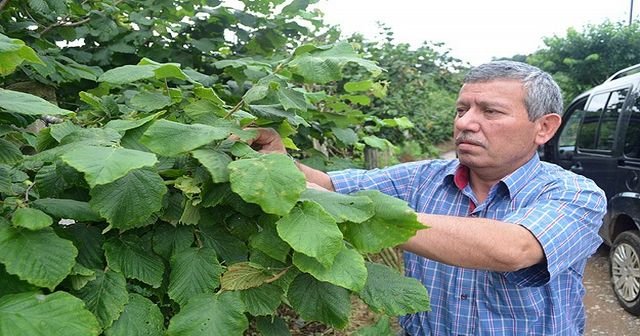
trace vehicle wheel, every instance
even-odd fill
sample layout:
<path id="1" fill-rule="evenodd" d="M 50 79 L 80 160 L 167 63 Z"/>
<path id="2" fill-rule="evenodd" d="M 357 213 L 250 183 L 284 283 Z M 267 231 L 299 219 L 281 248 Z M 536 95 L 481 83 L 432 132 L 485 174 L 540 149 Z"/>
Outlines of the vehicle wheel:
<path id="1" fill-rule="evenodd" d="M 610 273 L 613 290 L 619 302 L 625 310 L 634 315 L 640 315 L 640 235 L 638 231 L 625 231 L 616 238 L 610 250 Z"/>

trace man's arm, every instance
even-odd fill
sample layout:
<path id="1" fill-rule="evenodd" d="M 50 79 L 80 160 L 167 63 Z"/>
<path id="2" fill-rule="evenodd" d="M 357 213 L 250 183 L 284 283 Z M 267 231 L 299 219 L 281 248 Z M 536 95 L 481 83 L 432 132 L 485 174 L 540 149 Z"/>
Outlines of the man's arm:
<path id="1" fill-rule="evenodd" d="M 534 265 L 544 261 L 544 251 L 534 235 L 522 226 L 489 219 L 424 214 L 419 213 L 418 220 L 430 228 L 419 232 L 401 247 L 406 250 L 430 259 L 457 266 L 498 271 L 514 271 Z M 259 128 L 257 136 L 251 143 L 254 147 L 258 147 L 260 152 L 267 153 L 287 153 L 279 134 L 273 129 Z M 331 191 L 335 190 L 330 178 L 327 174 L 304 165 L 297 162 L 298 167 L 305 175 L 307 181 Z"/>
<path id="2" fill-rule="evenodd" d="M 541 245 L 532 233 L 522 226 L 484 218 L 474 218 L 425 214 L 421 212 L 418 216 L 419 221 L 428 226 L 427 230 L 420 230 L 401 247 L 406 250 L 430 259 L 457 266 L 471 268 L 505 272 L 515 271 L 532 266 L 544 261 L 545 256 Z"/>

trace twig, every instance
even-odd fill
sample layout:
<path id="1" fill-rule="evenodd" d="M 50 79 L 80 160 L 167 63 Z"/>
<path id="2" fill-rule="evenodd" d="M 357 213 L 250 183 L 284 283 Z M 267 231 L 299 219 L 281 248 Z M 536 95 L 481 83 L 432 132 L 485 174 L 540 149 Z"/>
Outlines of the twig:
<path id="1" fill-rule="evenodd" d="M 28 186 L 25 192 L 25 202 L 29 203 L 29 194 L 30 190 L 34 187 L 36 183 L 34 181 L 32 184 Z"/>
<path id="2" fill-rule="evenodd" d="M 90 17 L 87 17 L 79 21 L 69 23 L 59 22 L 55 23 L 45 28 L 40 34 L 43 35 L 52 29 L 60 26 L 69 27 L 73 27 L 81 25 L 90 21 Z"/>
<path id="3" fill-rule="evenodd" d="M 242 99 L 225 115 L 223 119 L 227 119 L 232 115 L 239 110 L 244 103 L 244 99 Z"/>

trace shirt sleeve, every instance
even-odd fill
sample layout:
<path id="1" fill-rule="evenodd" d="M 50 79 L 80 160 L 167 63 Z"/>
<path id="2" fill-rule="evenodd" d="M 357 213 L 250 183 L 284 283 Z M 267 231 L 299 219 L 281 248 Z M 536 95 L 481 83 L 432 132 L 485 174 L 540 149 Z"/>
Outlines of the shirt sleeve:
<path id="1" fill-rule="evenodd" d="M 506 273 L 507 279 L 520 286 L 527 287 L 540 286 L 544 285 L 557 275 L 590 256 L 603 241 L 598 233 L 606 208 L 606 198 L 603 191 L 590 180 L 578 175 L 574 175 L 554 185 L 550 185 L 533 203 L 523 208 L 517 209 L 506 217 L 502 221 L 521 225 L 529 230 L 538 240 L 544 251 L 546 262 L 514 272 Z"/>
<path id="2" fill-rule="evenodd" d="M 328 173 L 330 177 L 336 192 L 347 194 L 362 190 L 369 190 L 374 189 L 391 196 L 405 200 L 410 189 L 419 175 L 418 171 L 421 170 L 423 163 L 419 162 L 413 162 L 393 166 L 381 169 L 366 170 L 354 169 L 350 169 Z"/>

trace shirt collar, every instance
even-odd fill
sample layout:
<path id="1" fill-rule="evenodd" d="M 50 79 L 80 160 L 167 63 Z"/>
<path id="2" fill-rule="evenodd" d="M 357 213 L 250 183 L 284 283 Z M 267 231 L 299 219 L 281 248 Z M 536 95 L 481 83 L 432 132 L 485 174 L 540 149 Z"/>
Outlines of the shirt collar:
<path id="1" fill-rule="evenodd" d="M 535 175 L 535 171 L 540 167 L 540 159 L 537 153 L 535 153 L 530 160 L 510 174 L 500 180 L 505 186 L 510 195 L 514 195 L 514 193 L 523 188 L 530 179 Z M 453 183 L 459 190 L 463 190 L 468 185 L 470 173 L 468 167 L 458 163 L 455 167 L 448 172 L 447 176 L 452 176 Z"/>

